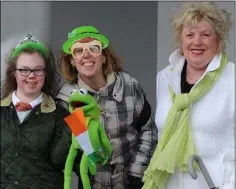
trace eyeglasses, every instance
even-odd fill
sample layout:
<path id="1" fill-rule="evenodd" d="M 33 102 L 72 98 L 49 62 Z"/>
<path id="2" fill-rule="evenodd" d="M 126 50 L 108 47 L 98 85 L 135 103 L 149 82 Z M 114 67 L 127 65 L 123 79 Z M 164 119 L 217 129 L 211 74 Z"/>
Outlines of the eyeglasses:
<path id="1" fill-rule="evenodd" d="M 15 69 L 21 72 L 19 73 L 23 76 L 29 76 L 31 73 L 32 72 L 37 76 L 41 76 L 45 73 L 45 69 L 43 68 L 31 69 L 26 68 L 22 69 Z"/>
<path id="2" fill-rule="evenodd" d="M 95 40 L 87 43 L 83 43 L 77 42 L 73 45 L 72 45 L 71 49 L 72 55 L 74 58 L 79 58 L 83 56 L 86 49 L 93 55 L 97 56 L 101 54 L 102 50 L 102 45 L 100 41 Z"/>

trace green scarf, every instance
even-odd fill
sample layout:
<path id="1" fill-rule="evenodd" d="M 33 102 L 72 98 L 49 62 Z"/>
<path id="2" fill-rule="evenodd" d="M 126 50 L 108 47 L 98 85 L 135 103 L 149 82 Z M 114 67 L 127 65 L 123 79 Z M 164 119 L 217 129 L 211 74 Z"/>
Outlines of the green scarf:
<path id="1" fill-rule="evenodd" d="M 172 88 L 169 85 L 169 90 L 172 102 L 172 105 L 167 117 L 165 124 L 163 128 L 163 132 L 160 138 L 156 149 L 150 162 L 149 166 L 145 172 L 143 179 L 144 185 L 142 189 L 164 189 L 167 180 L 170 174 L 174 173 L 177 166 L 182 171 L 187 171 L 187 165 L 188 157 L 196 152 L 191 129 L 190 122 L 190 105 L 198 101 L 212 88 L 224 69 L 228 62 L 227 56 L 224 52 L 222 55 L 220 67 L 213 71 L 208 72 L 203 78 L 189 93 L 181 94 L 175 94 Z"/>

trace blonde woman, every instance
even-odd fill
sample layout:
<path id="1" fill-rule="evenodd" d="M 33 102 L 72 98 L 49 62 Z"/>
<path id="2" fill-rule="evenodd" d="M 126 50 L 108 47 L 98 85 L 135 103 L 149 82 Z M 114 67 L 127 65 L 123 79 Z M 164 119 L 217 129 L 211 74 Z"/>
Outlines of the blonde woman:
<path id="1" fill-rule="evenodd" d="M 225 41 L 230 28 L 229 14 L 225 11 L 218 8 L 213 4 L 209 2 L 194 2 L 185 4 L 174 17 L 172 24 L 173 33 L 178 49 L 169 57 L 170 65 L 158 73 L 157 78 L 157 91 L 156 124 L 160 132 L 160 137 L 158 146 L 144 175 L 144 189 L 208 189 L 209 187 L 201 172 L 197 169 L 198 178 L 194 181 L 187 171 L 187 161 L 189 156 L 195 154 L 199 155 L 203 161 L 216 186 L 222 189 L 231 189 L 235 188 L 234 173 L 235 162 L 234 151 L 234 132 L 235 96 L 234 92 L 235 82 L 234 76 L 235 70 L 235 65 L 229 61 L 225 49 Z"/>

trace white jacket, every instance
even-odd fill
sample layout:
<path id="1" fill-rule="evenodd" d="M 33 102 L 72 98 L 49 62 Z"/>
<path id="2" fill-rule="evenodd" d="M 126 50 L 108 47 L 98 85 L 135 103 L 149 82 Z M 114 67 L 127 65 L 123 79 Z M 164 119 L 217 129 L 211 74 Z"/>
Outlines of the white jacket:
<path id="1" fill-rule="evenodd" d="M 212 89 L 200 100 L 191 106 L 190 121 L 193 132 L 193 136 L 198 154 L 202 159 L 215 185 L 222 189 L 235 189 L 235 175 L 234 139 L 235 127 L 234 123 L 235 109 L 235 63 L 229 62 L 222 74 L 216 82 Z M 168 112 L 172 104 L 168 90 L 168 85 L 170 85 L 177 94 L 181 93 L 180 83 L 181 79 L 181 72 L 184 64 L 185 58 L 179 55 L 178 50 L 169 57 L 170 65 L 158 73 L 157 78 L 157 89 L 156 93 L 157 97 L 156 115 L 155 119 L 160 135 Z M 190 176 L 188 172 L 183 173 L 176 170 L 175 174 L 171 175 L 167 182 L 165 189 L 210 189 L 200 171 L 196 173 L 199 177 L 195 180 Z M 218 54 L 213 58 L 204 74 L 201 78 L 203 78 L 206 73 L 219 67 L 221 59 L 221 54 Z"/>

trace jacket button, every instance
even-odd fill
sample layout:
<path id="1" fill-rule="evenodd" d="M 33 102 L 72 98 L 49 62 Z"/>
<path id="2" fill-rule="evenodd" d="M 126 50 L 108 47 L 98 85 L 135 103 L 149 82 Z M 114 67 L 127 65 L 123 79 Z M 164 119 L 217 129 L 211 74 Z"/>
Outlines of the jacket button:
<path id="1" fill-rule="evenodd" d="M 124 187 L 120 184 L 116 184 L 114 188 L 115 189 L 122 189 Z"/>
<path id="2" fill-rule="evenodd" d="M 20 145 L 21 144 L 17 142 L 16 145 L 16 147 L 19 147 Z"/>
<path id="3" fill-rule="evenodd" d="M 18 181 L 15 181 L 14 184 L 17 185 L 19 184 Z"/>
<path id="4" fill-rule="evenodd" d="M 102 185 L 98 183 L 97 182 L 94 186 L 93 184 L 93 188 L 96 189 L 102 189 Z"/>

